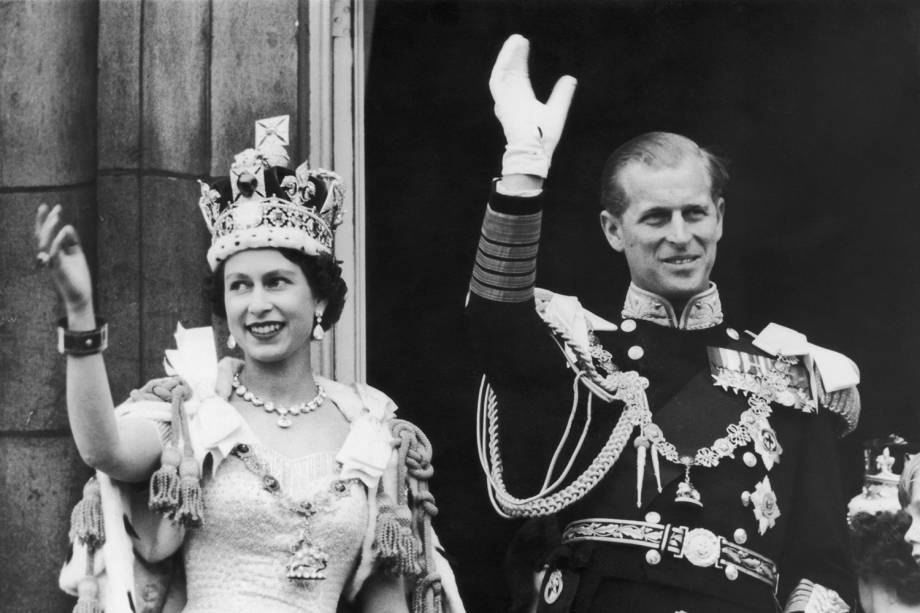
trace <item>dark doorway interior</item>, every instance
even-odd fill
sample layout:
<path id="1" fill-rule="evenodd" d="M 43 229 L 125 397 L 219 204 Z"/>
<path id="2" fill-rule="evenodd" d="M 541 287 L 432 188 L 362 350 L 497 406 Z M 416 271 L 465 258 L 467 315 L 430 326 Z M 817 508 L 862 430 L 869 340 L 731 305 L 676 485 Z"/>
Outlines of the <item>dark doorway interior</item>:
<path id="1" fill-rule="evenodd" d="M 730 319 L 754 330 L 772 320 L 806 332 L 810 340 L 847 353 L 862 366 L 864 415 L 859 430 L 840 445 L 850 495 L 857 493 L 861 476 L 859 441 L 895 431 L 911 439 L 920 439 L 920 413 L 911 399 L 918 366 L 918 228 L 920 197 L 920 11 L 911 1 L 811 2 L 548 2 L 405 2 L 382 0 L 377 7 L 367 91 L 368 313 L 369 382 L 384 389 L 400 404 L 402 414 L 425 428 L 435 444 L 440 536 L 454 556 L 470 611 L 505 611 L 500 564 L 511 526 L 496 518 L 487 501 L 475 451 L 474 406 L 477 378 L 464 335 L 463 302 L 489 181 L 498 174 L 503 138 L 492 113 L 487 81 L 493 59 L 506 36 L 517 31 L 532 39 L 531 73 L 537 95 L 545 98 L 557 76 L 571 72 L 580 83 L 548 184 L 551 206 L 545 213 L 538 284 L 581 297 L 590 309 L 615 317 L 628 279 L 624 263 L 603 242 L 596 219 L 599 172 L 607 152 L 633 135 L 655 129 L 681 132 L 730 158 L 732 178 L 727 191 L 726 228 L 715 273 Z"/>

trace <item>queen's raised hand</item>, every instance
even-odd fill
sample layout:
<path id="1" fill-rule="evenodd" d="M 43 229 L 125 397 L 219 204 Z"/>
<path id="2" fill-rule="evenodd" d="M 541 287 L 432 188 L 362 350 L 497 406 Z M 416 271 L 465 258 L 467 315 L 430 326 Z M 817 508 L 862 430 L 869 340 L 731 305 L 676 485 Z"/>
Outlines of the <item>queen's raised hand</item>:
<path id="1" fill-rule="evenodd" d="M 61 218 L 62 206 L 56 204 L 53 208 L 41 203 L 37 211 L 35 223 L 35 235 L 37 246 L 36 259 L 39 265 L 49 270 L 69 317 L 91 314 L 93 309 L 92 298 L 92 281 L 85 255 L 75 228 L 69 224 L 64 224 Z"/>

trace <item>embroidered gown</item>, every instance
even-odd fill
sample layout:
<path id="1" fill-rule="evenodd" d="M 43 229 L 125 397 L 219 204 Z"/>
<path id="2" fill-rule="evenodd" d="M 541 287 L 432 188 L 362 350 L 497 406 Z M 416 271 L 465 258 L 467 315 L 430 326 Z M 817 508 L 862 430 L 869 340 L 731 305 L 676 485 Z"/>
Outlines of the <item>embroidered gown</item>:
<path id="1" fill-rule="evenodd" d="M 320 453 L 292 459 L 254 443 L 250 453 L 266 464 L 269 473 L 280 481 L 280 491 L 289 493 L 293 500 L 311 502 L 316 513 L 307 518 L 285 507 L 265 485 L 261 476 L 251 471 L 238 456 L 232 455 L 222 462 L 214 477 L 206 482 L 203 491 L 207 519 L 201 527 L 188 533 L 184 548 L 188 598 L 185 613 L 221 613 L 229 611 L 253 611 L 334 613 L 346 584 L 356 565 L 367 526 L 368 512 L 366 488 L 355 479 L 341 481 L 339 468 L 332 454 Z M 286 573 L 301 536 L 307 536 L 310 543 L 327 557 L 313 565 L 322 567 L 323 579 L 291 581 Z"/>
<path id="2" fill-rule="evenodd" d="M 346 475 L 335 454 L 319 452 L 292 459 L 262 444 L 233 406 L 214 398 L 210 402 L 221 422 L 232 424 L 223 436 L 213 428 L 214 420 L 205 415 L 190 420 L 204 436 L 193 437 L 210 449 L 217 470 L 206 470 L 201 484 L 205 515 L 201 527 L 185 531 L 183 550 L 187 597 L 184 613 L 218 613 L 252 611 L 334 613 L 358 566 L 369 525 L 368 486 L 352 472 Z M 363 386 L 363 394 L 354 394 L 351 388 L 323 378 L 321 383 L 335 405 L 353 426 L 358 422 L 366 425 L 367 405 L 377 405 L 373 421 L 387 433 L 395 405 L 379 392 Z M 289 572 L 298 570 L 324 578 L 291 580 Z M 161 422 L 159 429 L 164 439 L 172 426 Z M 376 401 L 367 402 L 367 396 L 379 396 Z M 388 445 L 389 434 L 383 434 L 384 445 Z"/>

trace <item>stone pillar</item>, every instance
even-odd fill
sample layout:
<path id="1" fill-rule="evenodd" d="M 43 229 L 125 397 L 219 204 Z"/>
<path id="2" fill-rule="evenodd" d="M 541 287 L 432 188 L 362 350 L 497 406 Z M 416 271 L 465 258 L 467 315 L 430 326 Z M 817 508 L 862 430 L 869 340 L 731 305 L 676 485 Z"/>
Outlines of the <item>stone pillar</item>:
<path id="1" fill-rule="evenodd" d="M 4 610 L 42 612 L 70 610 L 73 601 L 57 589 L 57 574 L 66 551 L 70 509 L 88 475 L 72 444 L 65 410 L 64 359 L 56 353 L 55 321 L 61 314 L 51 283 L 34 265 L 34 215 L 39 202 L 65 205 L 67 219 L 76 225 L 92 261 L 95 249 L 96 79 L 97 2 L 89 0 L 26 0 L 0 3 L 0 37 L 4 48 L 0 58 L 0 268 L 3 286 L 0 296 L 0 469 L 0 588 Z"/>

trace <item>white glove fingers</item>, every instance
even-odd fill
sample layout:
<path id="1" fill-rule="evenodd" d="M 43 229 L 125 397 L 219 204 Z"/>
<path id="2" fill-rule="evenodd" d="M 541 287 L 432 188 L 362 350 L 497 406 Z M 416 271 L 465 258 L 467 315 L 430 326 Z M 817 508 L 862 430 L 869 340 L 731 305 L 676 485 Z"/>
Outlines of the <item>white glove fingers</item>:
<path id="1" fill-rule="evenodd" d="M 551 115 L 564 123 L 572 101 L 577 84 L 577 80 L 573 76 L 565 75 L 557 81 L 549 98 L 546 104 L 547 109 Z"/>
<path id="2" fill-rule="evenodd" d="M 528 71 L 527 65 L 529 53 L 529 40 L 518 34 L 513 34 L 504 43 L 497 57 L 491 73 L 490 83 L 500 77 L 502 73 L 513 73 L 527 75 Z"/>
<path id="3" fill-rule="evenodd" d="M 497 57 L 490 76 L 489 85 L 490 91 L 497 104 L 506 103 L 514 103 L 515 98 L 523 95 L 527 99 L 535 100 L 529 78 L 528 71 L 529 41 L 520 35 L 512 35 L 504 44 Z"/>

